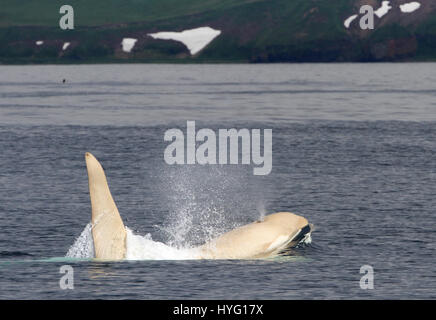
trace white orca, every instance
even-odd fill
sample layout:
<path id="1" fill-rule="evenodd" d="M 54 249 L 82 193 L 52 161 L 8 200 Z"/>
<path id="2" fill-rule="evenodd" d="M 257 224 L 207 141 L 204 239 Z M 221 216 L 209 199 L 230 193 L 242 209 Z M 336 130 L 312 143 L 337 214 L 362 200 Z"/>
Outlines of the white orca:
<path id="1" fill-rule="evenodd" d="M 265 258 L 284 253 L 302 241 L 309 240 L 312 228 L 305 218 L 288 212 L 280 212 L 265 216 L 264 219 L 234 229 L 195 249 L 198 259 L 246 259 Z M 125 258 L 126 252 L 126 230 L 121 217 L 111 194 L 103 168 L 95 157 L 89 152 L 85 156 L 89 181 L 89 188 L 92 210 L 92 231 L 95 253 L 95 258 L 103 260 L 121 260 Z"/>

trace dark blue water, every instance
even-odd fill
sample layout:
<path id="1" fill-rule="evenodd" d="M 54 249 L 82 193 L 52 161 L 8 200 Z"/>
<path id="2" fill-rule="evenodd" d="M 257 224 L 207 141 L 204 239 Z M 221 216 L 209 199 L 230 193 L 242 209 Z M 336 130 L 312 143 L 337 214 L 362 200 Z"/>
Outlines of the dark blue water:
<path id="1" fill-rule="evenodd" d="M 435 244 L 436 168 L 436 64 L 412 64 L 342 65 L 306 64 L 302 65 L 194 65 L 29 66 L 0 68 L 0 299 L 33 299 L 42 298 L 217 299 L 412 298 L 436 298 Z M 67 252 L 90 220 L 90 208 L 84 154 L 87 150 L 97 156 L 105 168 L 111 189 L 125 224 L 138 235 L 150 234 L 154 240 L 172 244 L 199 244 L 208 236 L 222 233 L 234 226 L 255 220 L 263 213 L 290 211 L 302 215 L 315 225 L 312 244 L 297 250 L 293 257 L 246 261 L 158 260 L 103 262 L 65 258 Z M 273 169 L 269 176 L 253 176 L 252 166 L 169 166 L 164 162 L 163 153 L 167 143 L 163 139 L 166 130 L 175 127 L 185 129 L 187 120 L 196 120 L 197 128 L 256 128 L 273 130 Z M 74 270 L 74 290 L 62 290 L 59 285 L 61 265 L 71 265 Z M 374 290 L 360 289 L 360 268 L 363 264 L 374 267 Z"/>

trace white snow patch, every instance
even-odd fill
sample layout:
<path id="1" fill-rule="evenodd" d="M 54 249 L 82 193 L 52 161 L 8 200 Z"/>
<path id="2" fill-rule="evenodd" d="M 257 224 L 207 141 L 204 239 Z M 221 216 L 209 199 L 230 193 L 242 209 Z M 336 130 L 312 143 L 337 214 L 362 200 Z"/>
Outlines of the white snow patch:
<path id="1" fill-rule="evenodd" d="M 36 41 L 36 45 L 40 46 L 40 44 L 41 46 L 44 42 L 40 40 L 38 41 Z"/>
<path id="2" fill-rule="evenodd" d="M 351 26 L 349 25 L 359 16 L 356 14 L 354 15 L 353 15 L 347 18 L 344 22 L 344 25 L 347 29 Z"/>
<path id="3" fill-rule="evenodd" d="M 389 12 L 390 9 L 392 9 L 392 6 L 388 5 L 390 4 L 390 1 L 382 1 L 382 6 L 374 12 L 376 16 L 377 15 L 380 19 L 382 17 Z"/>
<path id="4" fill-rule="evenodd" d="M 70 43 L 71 42 L 65 42 L 63 45 L 62 50 L 65 50 L 69 47 Z"/>
<path id="5" fill-rule="evenodd" d="M 122 44 L 122 50 L 125 52 L 130 53 L 134 46 L 137 41 L 137 39 L 131 38 L 124 38 L 122 41 L 121 46 Z"/>
<path id="6" fill-rule="evenodd" d="M 421 7 L 421 4 L 418 2 L 409 2 L 411 3 L 406 3 L 402 5 L 400 5 L 400 8 L 401 12 L 405 13 L 409 13 L 413 12 Z"/>
<path id="7" fill-rule="evenodd" d="M 181 32 L 160 32 L 151 34 L 147 34 L 155 39 L 169 40 L 173 40 L 181 42 L 187 47 L 192 55 L 196 54 L 204 48 L 216 37 L 221 34 L 221 31 L 208 27 L 202 27 L 194 29 L 185 30 Z"/>

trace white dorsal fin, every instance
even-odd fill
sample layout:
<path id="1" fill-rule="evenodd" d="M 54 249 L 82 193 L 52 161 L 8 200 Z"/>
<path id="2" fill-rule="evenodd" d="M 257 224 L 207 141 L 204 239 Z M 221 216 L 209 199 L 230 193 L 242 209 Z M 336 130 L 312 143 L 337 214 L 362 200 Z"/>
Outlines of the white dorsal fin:
<path id="1" fill-rule="evenodd" d="M 119 260 L 125 258 L 126 246 L 126 230 L 110 191 L 104 171 L 97 159 L 90 153 L 86 153 L 85 156 L 89 181 L 89 188 L 92 210 L 92 217 L 91 221 L 93 226 L 92 230 L 95 252 L 95 258 L 107 260 Z"/>

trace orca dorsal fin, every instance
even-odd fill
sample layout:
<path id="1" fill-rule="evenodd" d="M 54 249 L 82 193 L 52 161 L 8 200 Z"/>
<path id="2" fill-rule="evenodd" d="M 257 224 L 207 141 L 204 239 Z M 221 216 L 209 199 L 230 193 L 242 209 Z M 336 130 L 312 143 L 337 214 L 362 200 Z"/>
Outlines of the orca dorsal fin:
<path id="1" fill-rule="evenodd" d="M 92 210 L 92 231 L 95 253 L 95 258 L 106 260 L 119 260 L 125 258 L 126 248 L 126 230 L 118 210 L 111 194 L 103 168 L 96 158 L 90 153 L 86 153 L 85 156 L 89 182 L 89 188 Z"/>

